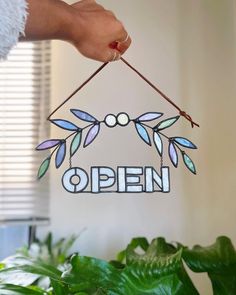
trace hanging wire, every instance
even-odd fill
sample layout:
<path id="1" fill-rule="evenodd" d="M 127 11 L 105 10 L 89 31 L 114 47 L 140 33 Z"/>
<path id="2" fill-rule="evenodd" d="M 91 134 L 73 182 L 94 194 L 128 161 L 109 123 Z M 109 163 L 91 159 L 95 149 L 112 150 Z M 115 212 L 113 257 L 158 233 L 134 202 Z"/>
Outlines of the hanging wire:
<path id="1" fill-rule="evenodd" d="M 189 121 L 191 124 L 192 128 L 195 126 L 200 127 L 200 125 L 193 121 L 192 117 L 183 110 L 156 86 L 142 74 L 133 66 L 126 60 L 122 57 L 121 56 L 121 61 L 126 65 L 133 71 L 151 87 L 158 93 L 169 103 L 178 110 L 179 114 Z M 106 62 L 101 65 L 88 79 L 84 82 L 67 98 L 48 116 L 47 120 L 51 120 L 49 119 L 64 105 L 77 93 L 84 87 L 96 76 L 110 63 Z"/>

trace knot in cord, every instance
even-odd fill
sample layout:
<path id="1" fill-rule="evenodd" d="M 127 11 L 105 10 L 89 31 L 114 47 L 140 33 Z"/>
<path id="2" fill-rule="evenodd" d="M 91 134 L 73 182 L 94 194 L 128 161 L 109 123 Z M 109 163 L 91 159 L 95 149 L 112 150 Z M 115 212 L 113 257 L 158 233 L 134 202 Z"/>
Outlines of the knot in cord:
<path id="1" fill-rule="evenodd" d="M 185 118 L 189 121 L 190 121 L 192 127 L 193 129 L 195 125 L 199 127 L 199 125 L 193 121 L 192 117 L 184 111 L 183 110 L 179 110 L 179 114 Z"/>

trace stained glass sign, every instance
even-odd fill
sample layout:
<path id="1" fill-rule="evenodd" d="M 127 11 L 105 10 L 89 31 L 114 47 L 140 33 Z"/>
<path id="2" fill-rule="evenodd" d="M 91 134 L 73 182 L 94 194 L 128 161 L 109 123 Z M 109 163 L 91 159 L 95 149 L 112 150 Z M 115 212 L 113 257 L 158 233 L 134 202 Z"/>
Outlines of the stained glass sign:
<path id="1" fill-rule="evenodd" d="M 62 184 L 66 191 L 73 194 L 86 193 L 91 193 L 95 194 L 104 193 L 150 193 L 159 192 L 168 193 L 170 190 L 170 168 L 163 164 L 163 156 L 168 155 L 170 162 L 176 169 L 181 159 L 186 167 L 191 173 L 196 174 L 196 168 L 187 151 L 197 148 L 195 144 L 188 139 L 178 135 L 169 137 L 166 133 L 166 130 L 173 126 L 182 116 L 191 122 L 192 127 L 197 124 L 192 121 L 191 117 L 184 112 L 150 82 L 131 66 L 123 58 L 121 59 L 153 88 L 179 110 L 179 115 L 169 118 L 165 118 L 164 114 L 158 110 L 145 113 L 133 118 L 126 112 L 121 112 L 117 114 L 107 114 L 102 121 L 94 117 L 93 115 L 78 108 L 70 110 L 74 118 L 73 122 L 63 119 L 51 119 L 52 115 L 76 93 L 90 81 L 106 64 L 101 67 L 51 114 L 48 119 L 53 125 L 64 130 L 67 133 L 64 139 L 50 139 L 43 142 L 35 148 L 39 151 L 49 150 L 50 154 L 42 163 L 38 171 L 38 179 L 44 177 L 52 161 L 54 161 L 57 169 L 68 159 L 68 167 L 62 176 Z M 72 159 L 82 148 L 86 148 L 92 144 L 96 144 L 96 140 L 102 131 L 101 127 L 110 128 L 115 135 L 115 127 L 120 126 L 125 127 L 132 124 L 134 126 L 137 135 L 144 144 L 153 147 L 160 159 L 160 171 L 154 168 L 149 166 L 142 167 L 138 166 L 119 166 L 115 169 L 107 166 L 94 166 L 90 167 L 90 171 L 85 171 L 82 167 L 72 167 Z M 87 123 L 85 127 L 80 127 L 81 122 Z"/>

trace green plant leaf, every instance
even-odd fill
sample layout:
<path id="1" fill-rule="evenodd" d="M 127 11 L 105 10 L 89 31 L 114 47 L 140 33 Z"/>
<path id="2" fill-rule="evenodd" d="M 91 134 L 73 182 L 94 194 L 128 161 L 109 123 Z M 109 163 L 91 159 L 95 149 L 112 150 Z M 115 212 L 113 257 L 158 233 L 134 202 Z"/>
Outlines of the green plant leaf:
<path id="1" fill-rule="evenodd" d="M 9 284 L 0 284 L 0 294 L 3 295 L 42 295 L 49 294 L 44 290 L 40 290 L 39 288 L 31 287 L 25 287 Z"/>
<path id="2" fill-rule="evenodd" d="M 22 286 L 27 286 L 31 285 L 36 282 L 39 277 L 39 276 L 35 274 L 27 273 L 17 270 L 9 272 L 1 272 L 0 275 L 0 283 L 8 284 L 12 284 Z"/>
<path id="3" fill-rule="evenodd" d="M 139 237 L 141 238 L 133 238 L 128 246 L 130 250 L 132 249 L 134 250 L 138 248 L 139 246 L 143 251 L 147 251 L 148 247 L 149 247 L 149 243 L 147 239 L 143 237 Z M 117 260 L 122 263 L 126 258 L 127 247 L 126 249 L 122 251 L 117 254 Z"/>
<path id="4" fill-rule="evenodd" d="M 46 159 L 45 159 L 41 165 L 38 171 L 38 179 L 41 179 L 46 173 L 49 167 L 51 158 L 50 157 Z"/>
<path id="5" fill-rule="evenodd" d="M 66 239 L 64 239 L 62 246 L 61 244 L 61 249 L 60 251 L 67 257 L 69 255 L 69 251 L 72 246 L 73 246 L 75 242 L 78 238 L 78 235 L 74 235 L 74 234 L 72 235 Z"/>
<path id="6" fill-rule="evenodd" d="M 195 246 L 192 250 L 185 248 L 183 252 L 183 257 L 187 265 L 195 272 L 207 272 L 211 280 L 214 293 L 214 295 L 231 295 L 236 294 L 236 252 L 234 247 L 232 243 L 229 238 L 225 237 L 219 237 L 213 245 L 207 247 Z"/>
<path id="7" fill-rule="evenodd" d="M 184 294 L 198 294 L 198 293 L 187 273 L 183 265 L 182 260 L 182 248 L 176 249 L 173 245 L 166 242 L 164 238 L 158 238 L 154 239 L 143 256 L 148 261 L 154 264 L 157 263 L 155 268 L 157 272 L 158 268 L 161 272 L 165 273 L 169 267 L 173 262 L 177 263 L 175 266 L 175 273 L 178 277 L 182 285 L 181 289 Z M 127 249 L 127 265 L 132 264 L 137 264 L 142 257 L 136 253 L 133 249 L 128 246 Z M 172 259 L 178 256 L 179 260 Z M 165 269 L 165 262 L 167 265 L 167 269 Z M 170 261 L 170 265 L 169 264 Z"/>
<path id="8" fill-rule="evenodd" d="M 4 268 L 5 266 L 5 264 L 4 263 L 0 263 L 0 270 Z"/>
<path id="9" fill-rule="evenodd" d="M 27 273 L 34 274 L 47 277 L 56 281 L 61 281 L 61 274 L 63 273 L 56 268 L 48 264 L 38 261 L 33 261 L 29 259 L 28 258 L 27 263 L 29 264 L 19 265 L 15 267 L 5 268 L 1 270 L 0 271 L 0 277 L 2 273 L 3 274 L 14 272 L 22 272 Z"/>
<path id="10" fill-rule="evenodd" d="M 55 281 L 51 279 L 51 286 L 53 289 L 53 294 L 58 295 L 64 295 L 68 294 L 69 295 L 69 290 L 67 285 L 63 284 L 63 282 L 57 281 Z"/>
<path id="11" fill-rule="evenodd" d="M 188 275 L 183 264 L 183 259 L 190 268 L 196 272 L 207 272 L 212 284 L 214 295 L 236 295 L 236 251 L 230 239 L 226 237 L 220 237 L 214 244 L 208 247 L 204 247 L 196 246 L 191 250 L 178 243 L 174 245 L 166 242 L 164 238 L 158 238 L 153 240 L 151 244 L 144 238 L 136 238 L 132 240 L 125 250 L 119 253 L 118 258 L 121 261 L 114 261 L 110 262 L 94 258 L 74 255 L 69 264 L 64 265 L 65 272 L 63 273 L 55 267 L 50 264 L 46 264 L 40 261 L 35 261 L 22 257 L 14 263 L 15 267 L 7 268 L 7 263 L 2 266 L 6 268 L 0 269 L 0 275 L 13 276 L 17 274 L 16 279 L 22 274 L 33 274 L 50 278 L 51 284 L 48 293 L 36 286 L 25 287 L 16 285 L 17 283 L 12 284 L 0 283 L 0 295 L 7 295 L 112 295 L 197 295 L 199 294 Z M 52 237 L 50 234 L 44 242 L 37 242 L 45 248 L 47 243 L 52 249 L 52 255 L 62 256 L 65 260 L 65 252 L 71 246 L 76 237 L 69 239 L 61 239 L 56 244 L 52 243 Z M 52 260 L 52 264 L 60 259 L 53 256 Z M 141 247 L 143 254 L 138 253 Z"/>
<path id="12" fill-rule="evenodd" d="M 45 244 L 47 247 L 48 251 L 51 256 L 52 252 L 52 234 L 53 233 L 49 232 L 45 239 L 44 243 L 42 244 Z"/>
<path id="13" fill-rule="evenodd" d="M 146 239 L 143 238 L 139 239 L 135 239 L 131 242 L 126 250 L 126 257 L 127 265 L 122 268 L 108 262 L 94 258 L 78 256 L 78 255 L 73 256 L 71 261 L 72 269 L 63 274 L 63 281 L 68 284 L 73 292 L 86 292 L 90 294 L 95 294 L 100 290 L 107 295 L 143 295 L 147 294 L 152 295 L 197 295 L 198 293 L 191 282 L 184 270 L 182 262 L 182 248 L 178 251 L 172 246 L 168 245 L 164 240 L 156 240 L 148 247 L 148 243 Z M 134 250 L 141 245 L 147 252 L 141 255 L 134 252 Z"/>
<path id="14" fill-rule="evenodd" d="M 51 232 L 42 240 L 36 238 L 32 245 L 29 248 L 25 246 L 18 250 L 17 249 L 18 256 L 23 257 L 29 258 L 40 261 L 53 266 L 56 267 L 60 266 L 67 262 L 71 255 L 70 249 L 79 236 L 72 235 L 67 238 L 62 238 L 55 242 L 53 242 L 53 237 Z M 24 260 L 23 263 L 18 263 L 15 265 L 22 265 L 26 264 Z M 11 258 L 10 265 L 15 266 L 13 262 Z M 12 259 L 15 256 L 11 256 Z"/>

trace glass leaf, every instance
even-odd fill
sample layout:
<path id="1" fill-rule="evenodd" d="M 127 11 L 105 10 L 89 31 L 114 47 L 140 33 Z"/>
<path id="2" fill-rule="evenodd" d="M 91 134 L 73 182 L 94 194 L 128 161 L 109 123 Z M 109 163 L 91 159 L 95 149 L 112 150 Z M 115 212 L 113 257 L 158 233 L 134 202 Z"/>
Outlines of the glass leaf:
<path id="1" fill-rule="evenodd" d="M 52 123 L 61 128 L 67 130 L 71 131 L 75 131 L 80 130 L 80 128 L 74 124 L 66 120 L 58 119 L 54 119 L 56 120 L 50 120 Z"/>
<path id="2" fill-rule="evenodd" d="M 89 122 L 95 122 L 98 120 L 95 118 L 91 115 L 86 112 L 76 109 L 71 109 L 70 111 L 78 118 L 84 121 Z"/>
<path id="3" fill-rule="evenodd" d="M 50 149 L 58 145 L 59 143 L 60 145 L 61 140 L 55 139 L 49 139 L 51 140 L 47 140 L 43 142 L 36 147 L 36 150 L 43 150 Z"/>
<path id="4" fill-rule="evenodd" d="M 154 142 L 158 152 L 161 157 L 163 153 L 163 143 L 160 135 L 158 134 L 160 133 L 154 132 L 153 137 Z"/>
<path id="5" fill-rule="evenodd" d="M 65 158 L 66 154 L 66 142 L 63 142 L 58 149 L 56 154 L 56 158 L 55 160 L 56 164 L 56 168 L 59 168 L 62 164 Z"/>
<path id="6" fill-rule="evenodd" d="M 81 132 L 80 132 L 76 134 L 73 139 L 71 143 L 70 151 L 70 155 L 71 157 L 76 153 L 80 146 L 82 137 L 81 134 L 82 136 Z"/>
<path id="7" fill-rule="evenodd" d="M 142 140 L 146 143 L 151 146 L 151 141 L 148 133 L 146 129 L 142 124 L 136 123 L 135 126 L 138 133 Z"/>
<path id="8" fill-rule="evenodd" d="M 192 149 L 197 149 L 197 146 L 194 144 L 189 140 L 185 138 L 181 137 L 175 137 L 171 139 L 175 140 L 174 141 L 184 147 Z"/>
<path id="9" fill-rule="evenodd" d="M 163 114 L 164 113 L 154 112 L 149 112 L 147 113 L 146 113 L 137 118 L 138 121 L 143 122 L 148 121 L 152 121 L 162 116 Z"/>
<path id="10" fill-rule="evenodd" d="M 99 133 L 100 129 L 100 124 L 97 124 L 92 127 L 90 129 L 87 134 L 84 144 L 84 147 L 86 147 L 92 143 L 95 139 Z"/>
<path id="11" fill-rule="evenodd" d="M 38 179 L 40 179 L 44 176 L 48 169 L 50 164 L 50 158 L 48 158 L 44 160 L 40 167 L 38 171 Z"/>
<path id="12" fill-rule="evenodd" d="M 154 128 L 154 130 L 162 130 L 170 127 L 181 117 L 179 116 L 175 116 L 177 117 L 173 117 L 162 121 L 157 124 Z"/>
<path id="13" fill-rule="evenodd" d="M 171 142 L 170 141 L 169 148 L 169 156 L 171 161 L 175 168 L 176 167 L 177 169 L 178 163 L 178 156 L 177 151 L 175 145 Z"/>
<path id="14" fill-rule="evenodd" d="M 196 170 L 195 166 L 193 162 L 187 154 L 183 153 L 183 160 L 187 168 L 194 174 L 196 174 Z"/>

